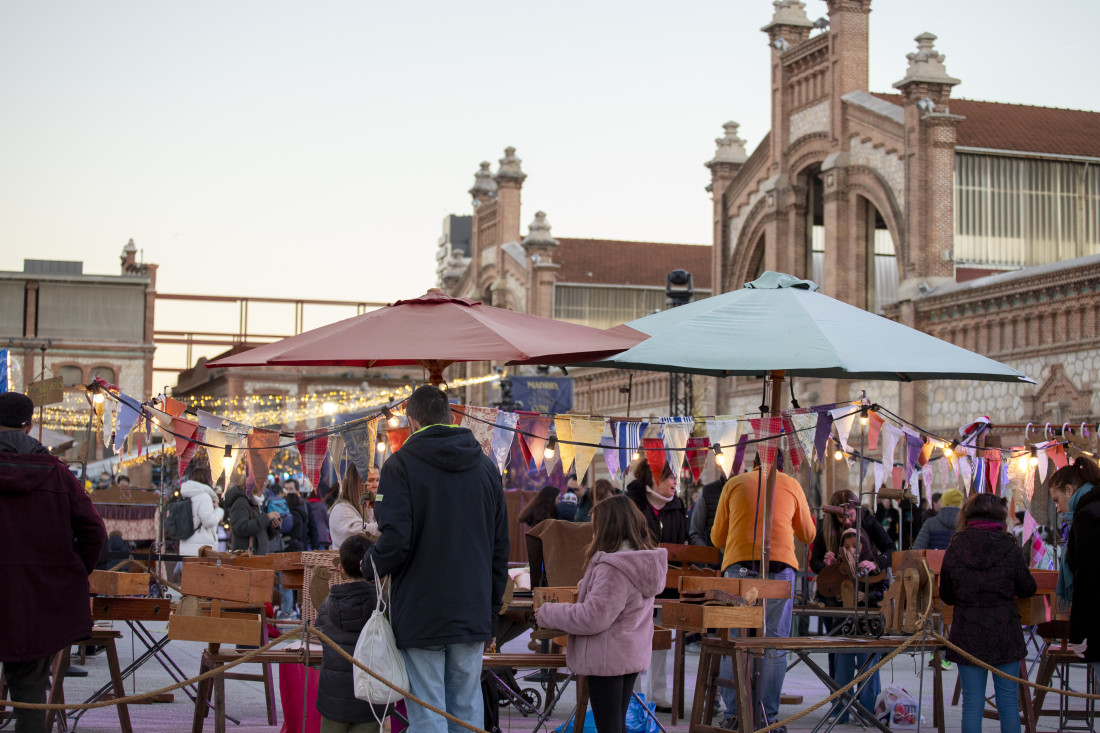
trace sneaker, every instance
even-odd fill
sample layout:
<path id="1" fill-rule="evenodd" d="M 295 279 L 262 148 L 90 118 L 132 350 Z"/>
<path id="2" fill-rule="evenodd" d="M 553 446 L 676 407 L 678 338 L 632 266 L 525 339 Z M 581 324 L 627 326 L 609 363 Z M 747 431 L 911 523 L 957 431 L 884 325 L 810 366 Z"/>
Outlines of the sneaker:
<path id="1" fill-rule="evenodd" d="M 88 677 L 88 671 L 80 667 L 74 666 L 70 666 L 65 670 L 64 675 L 66 677 Z"/>
<path id="2" fill-rule="evenodd" d="M 950 671 L 955 669 L 955 665 L 951 662 L 945 659 L 943 659 L 941 663 L 941 669 L 946 671 Z"/>
<path id="3" fill-rule="evenodd" d="M 736 714 L 723 718 L 718 727 L 727 730 L 737 730 L 738 726 Z"/>

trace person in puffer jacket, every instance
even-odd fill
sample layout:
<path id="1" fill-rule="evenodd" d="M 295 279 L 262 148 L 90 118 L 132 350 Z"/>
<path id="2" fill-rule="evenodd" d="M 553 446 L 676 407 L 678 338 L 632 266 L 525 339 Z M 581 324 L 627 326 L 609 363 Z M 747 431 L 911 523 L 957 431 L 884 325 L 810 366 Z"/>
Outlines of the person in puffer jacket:
<path id="1" fill-rule="evenodd" d="M 376 593 L 373 583 L 364 581 L 360 567 L 363 558 L 372 543 L 365 535 L 352 535 L 339 547 L 341 569 L 353 582 L 335 585 L 318 611 L 317 627 L 350 654 L 354 655 L 355 647 L 363 628 L 375 609 Z M 321 733 L 379 733 L 382 719 L 390 713 L 385 705 L 373 705 L 355 697 L 352 665 L 327 644 L 324 648 L 315 707 L 322 717 Z"/>
<path id="2" fill-rule="evenodd" d="M 962 492 L 957 489 L 951 489 L 944 492 L 941 499 L 941 507 L 937 513 L 924 522 L 913 544 L 913 549 L 918 550 L 932 549 L 937 550 L 946 550 L 956 531 L 957 518 L 964 498 Z"/>
<path id="3" fill-rule="evenodd" d="M 586 550 L 586 569 L 578 588 L 577 603 L 546 603 L 538 609 L 536 618 L 540 627 L 560 630 L 568 633 L 567 664 L 572 671 L 587 678 L 597 733 L 624 733 L 626 714 L 635 680 L 649 665 L 652 648 L 654 598 L 664 587 L 668 563 L 666 550 L 655 546 L 644 516 L 628 496 L 614 496 L 596 504 L 592 511 L 594 538 Z"/>

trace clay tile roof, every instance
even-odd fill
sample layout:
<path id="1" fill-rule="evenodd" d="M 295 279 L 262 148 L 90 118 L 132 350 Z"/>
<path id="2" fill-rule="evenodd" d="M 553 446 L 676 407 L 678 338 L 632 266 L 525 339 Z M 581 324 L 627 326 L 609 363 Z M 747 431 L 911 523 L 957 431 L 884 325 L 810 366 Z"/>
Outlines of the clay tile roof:
<path id="1" fill-rule="evenodd" d="M 958 127 L 958 146 L 1066 155 L 1100 157 L 1100 112 L 1087 111 L 951 98 L 948 105 L 950 112 L 965 117 Z M 901 96 L 897 94 L 873 93 L 876 97 L 901 106 Z"/>
<path id="2" fill-rule="evenodd" d="M 683 269 L 692 273 L 696 289 L 711 289 L 711 246 L 698 245 L 569 238 L 559 238 L 560 245 L 553 255 L 554 261 L 562 265 L 556 276 L 556 282 L 653 286 L 664 287 L 668 273 L 676 269 Z"/>

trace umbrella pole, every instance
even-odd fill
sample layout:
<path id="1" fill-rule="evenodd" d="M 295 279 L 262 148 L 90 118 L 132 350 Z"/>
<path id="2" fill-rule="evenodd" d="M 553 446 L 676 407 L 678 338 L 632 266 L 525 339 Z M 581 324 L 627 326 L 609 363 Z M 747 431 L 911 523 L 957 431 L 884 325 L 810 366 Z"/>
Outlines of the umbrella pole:
<path id="1" fill-rule="evenodd" d="M 771 529 L 775 483 L 777 469 L 774 465 L 766 480 L 764 496 L 764 515 L 760 572 L 763 579 L 767 579 L 769 575 L 769 569 L 771 542 Z M 781 370 L 774 370 L 769 373 L 768 379 L 771 385 L 769 415 L 776 416 L 781 410 L 782 387 L 785 372 Z"/>

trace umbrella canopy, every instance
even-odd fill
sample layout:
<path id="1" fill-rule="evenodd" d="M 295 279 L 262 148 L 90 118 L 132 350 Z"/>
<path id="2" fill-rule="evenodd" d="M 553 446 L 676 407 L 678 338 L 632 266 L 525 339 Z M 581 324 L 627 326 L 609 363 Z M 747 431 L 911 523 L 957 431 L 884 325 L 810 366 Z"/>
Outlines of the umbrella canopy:
<path id="1" fill-rule="evenodd" d="M 1035 383 L 1032 379 L 1006 365 L 911 328 L 821 294 L 813 282 L 769 271 L 740 290 L 729 292 L 631 321 L 624 326 L 648 334 L 647 340 L 614 356 L 577 365 L 694 373 L 721 376 L 743 375 L 762 376 L 780 370 L 790 376 L 903 381 L 938 379 L 963 379 Z"/>
<path id="2" fill-rule="evenodd" d="M 634 346 L 645 338 L 645 334 L 620 327 L 613 332 L 493 307 L 474 301 L 449 296 L 433 288 L 419 298 L 402 301 L 240 354 L 207 363 L 208 368 L 257 365 L 320 365 L 369 367 L 418 364 L 428 369 L 433 383 L 441 383 L 443 368 L 460 361 L 504 361 L 508 363 L 560 364 L 601 358 Z"/>

